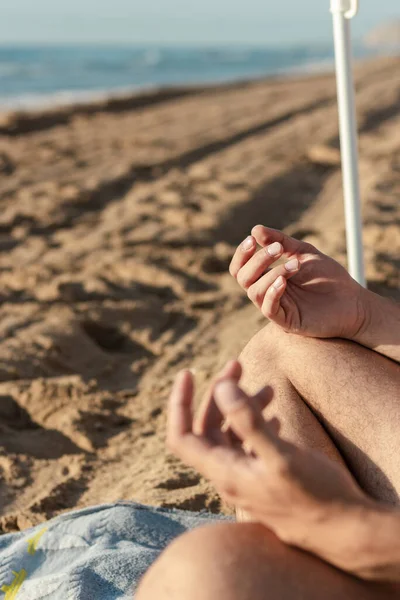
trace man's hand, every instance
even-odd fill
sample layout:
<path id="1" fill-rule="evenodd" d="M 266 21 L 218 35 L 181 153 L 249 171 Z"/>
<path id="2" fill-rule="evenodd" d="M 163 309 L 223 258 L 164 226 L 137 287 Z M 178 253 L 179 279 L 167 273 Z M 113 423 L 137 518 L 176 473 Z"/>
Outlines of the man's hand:
<path id="1" fill-rule="evenodd" d="M 240 367 L 237 363 L 230 363 L 215 385 L 213 391 L 216 407 L 214 415 L 199 420 L 195 426 L 192 411 L 194 384 L 191 372 L 183 372 L 176 381 L 169 403 L 168 434 L 168 447 L 185 462 L 195 468 L 211 481 L 224 499 L 251 514 L 255 520 L 272 530 L 282 541 L 313 553 L 347 572 L 357 573 L 358 562 L 357 546 L 364 513 L 370 510 L 375 503 L 366 497 L 347 471 L 320 453 L 304 450 L 280 438 L 278 421 L 266 422 L 262 415 L 262 409 L 272 400 L 273 390 L 268 387 L 250 399 L 239 387 Z M 230 436 L 216 435 L 216 430 L 230 430 L 236 435 L 237 444 Z"/>
<path id="2" fill-rule="evenodd" d="M 230 273 L 247 293 L 249 298 L 261 311 L 265 316 L 288 332 L 314 337 L 324 338 L 337 337 L 354 339 L 365 324 L 367 307 L 364 290 L 339 263 L 319 251 L 310 244 L 293 239 L 279 231 L 259 225 L 253 228 L 252 233 L 237 249 L 230 266 Z M 286 263 L 273 267 L 274 263 L 282 257 Z M 257 244 L 262 248 L 257 251 Z"/>

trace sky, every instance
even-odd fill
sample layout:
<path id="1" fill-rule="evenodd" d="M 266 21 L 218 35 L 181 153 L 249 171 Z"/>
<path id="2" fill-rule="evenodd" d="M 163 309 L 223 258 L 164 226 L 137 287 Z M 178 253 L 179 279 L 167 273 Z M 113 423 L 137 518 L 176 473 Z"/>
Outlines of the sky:
<path id="1" fill-rule="evenodd" d="M 0 0 L 0 45 L 6 44 L 103 43 L 175 45 L 206 45 L 211 46 L 229 44 L 256 45 L 262 44 L 275 45 L 292 43 L 323 42 L 331 40 L 331 22 L 329 10 L 329 0 L 198 0 L 95 0 Z M 360 37 L 382 22 L 395 18 L 400 18 L 400 0 L 360 0 L 360 12 L 353 24 L 355 37 Z"/>

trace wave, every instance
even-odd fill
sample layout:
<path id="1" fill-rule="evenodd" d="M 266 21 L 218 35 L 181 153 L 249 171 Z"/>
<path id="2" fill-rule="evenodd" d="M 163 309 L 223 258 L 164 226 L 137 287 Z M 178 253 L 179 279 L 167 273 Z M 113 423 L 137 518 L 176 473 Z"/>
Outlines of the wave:
<path id="1" fill-rule="evenodd" d="M 29 108 L 51 104 L 58 105 L 90 101 L 112 94 L 129 93 L 138 89 L 177 85 L 185 85 L 245 80 L 260 78 L 281 73 L 305 72 L 330 69 L 334 59 L 332 46 L 290 46 L 282 48 L 244 48 L 240 47 L 212 48 L 105 47 L 35 48 L 0 48 L 0 106 L 10 108 Z M 366 49 L 356 48 L 356 56 L 364 55 Z"/>
<path id="2" fill-rule="evenodd" d="M 31 72 L 30 68 L 24 65 L 18 64 L 11 62 L 0 62 L 0 78 L 7 78 L 19 76 L 29 76 Z"/>
<path id="3" fill-rule="evenodd" d="M 21 81 L 23 78 L 28 79 L 39 78 L 44 75 L 48 72 L 48 68 L 44 65 L 36 64 L 25 64 L 15 63 L 10 61 L 8 62 L 0 62 L 0 79 L 7 80 L 16 80 Z"/>
<path id="4" fill-rule="evenodd" d="M 33 111 L 80 104 L 89 104 L 108 100 L 113 98 L 117 99 L 131 96 L 133 94 L 141 92 L 150 91 L 158 88 L 155 86 L 126 86 L 112 90 L 106 89 L 93 91 L 81 90 L 65 90 L 44 94 L 37 93 L 16 95 L 5 98 L 0 97 L 0 109 L 13 110 L 26 110 Z"/>
<path id="5" fill-rule="evenodd" d="M 142 56 L 138 59 L 138 63 L 146 67 L 154 67 L 158 66 L 163 63 L 164 57 L 164 53 L 160 50 L 155 49 L 153 50 L 147 50 L 143 52 Z"/>

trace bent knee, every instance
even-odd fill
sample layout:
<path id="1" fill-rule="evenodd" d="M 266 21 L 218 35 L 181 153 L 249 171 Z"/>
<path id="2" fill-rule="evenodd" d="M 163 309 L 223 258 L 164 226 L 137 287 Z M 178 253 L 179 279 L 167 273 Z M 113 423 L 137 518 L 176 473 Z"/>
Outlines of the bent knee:
<path id="1" fill-rule="evenodd" d="M 243 351 L 240 358 L 245 370 L 252 372 L 253 375 L 259 372 L 264 373 L 270 369 L 272 365 L 275 370 L 287 371 L 286 367 L 290 361 L 299 360 L 309 361 L 317 356 L 322 357 L 326 354 L 330 354 L 334 348 L 340 351 L 345 350 L 349 352 L 351 348 L 357 346 L 346 340 L 338 339 L 323 339 L 308 337 L 286 332 L 281 328 L 273 323 L 270 323 L 254 335 Z"/>
<path id="2" fill-rule="evenodd" d="M 258 573 L 262 573 L 263 583 L 269 567 L 276 572 L 277 565 L 272 566 L 272 556 L 279 554 L 279 546 L 284 547 L 272 534 L 258 524 L 232 524 L 226 523 L 202 527 L 185 534 L 179 538 L 168 547 L 144 577 L 138 591 L 137 600 L 147 600 L 154 597 L 160 600 L 172 599 L 177 600 L 209 600 L 222 597 L 227 600 L 249 597 L 250 588 L 243 596 L 244 581 L 247 588 L 250 584 L 254 592 L 251 597 L 258 598 L 256 591 L 260 585 Z"/>
<path id="3" fill-rule="evenodd" d="M 277 352 L 279 347 L 285 343 L 285 336 L 289 335 L 276 325 L 273 323 L 269 323 L 254 335 L 242 351 L 240 361 L 250 363 L 265 356 L 267 352 L 271 352 L 274 356 Z"/>
<path id="4" fill-rule="evenodd" d="M 371 600 L 386 598 L 393 600 L 397 595 L 381 593 L 382 589 L 376 589 L 336 570 L 316 558 L 285 545 L 266 529 L 259 524 L 219 524 L 200 528 L 178 538 L 161 556 L 145 576 L 136 595 L 136 600 L 229 600 L 279 600 L 297 598 L 336 600 L 340 598 Z"/>
<path id="5" fill-rule="evenodd" d="M 273 323 L 270 323 L 255 334 L 243 350 L 239 359 L 243 367 L 244 373 L 244 379 L 249 386 L 248 391 L 252 393 L 258 391 L 259 387 L 265 385 L 265 381 L 273 375 L 274 379 L 279 376 L 281 371 L 283 376 L 283 359 L 291 345 L 295 340 L 291 340 L 297 336 L 289 334 Z"/>

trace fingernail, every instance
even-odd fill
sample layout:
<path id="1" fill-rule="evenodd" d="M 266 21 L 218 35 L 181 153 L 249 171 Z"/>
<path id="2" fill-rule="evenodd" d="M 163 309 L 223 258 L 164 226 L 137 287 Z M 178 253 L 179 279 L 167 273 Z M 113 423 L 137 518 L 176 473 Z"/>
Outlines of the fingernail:
<path id="1" fill-rule="evenodd" d="M 285 264 L 285 269 L 290 272 L 292 272 L 297 271 L 299 267 L 299 263 L 298 259 L 292 259 Z"/>
<path id="2" fill-rule="evenodd" d="M 246 251 L 252 248 L 254 243 L 253 237 L 252 236 L 248 236 L 244 241 L 242 244 L 242 249 Z"/>
<path id="3" fill-rule="evenodd" d="M 281 244 L 278 242 L 274 242 L 276 243 L 271 244 L 267 249 L 268 254 L 272 257 L 277 256 L 280 254 L 281 254 L 282 248 Z"/>
<path id="4" fill-rule="evenodd" d="M 283 276 L 279 276 L 275 282 L 274 281 L 273 287 L 278 290 L 279 289 L 283 287 L 285 283 L 285 278 L 284 280 Z"/>

